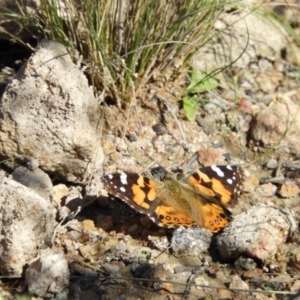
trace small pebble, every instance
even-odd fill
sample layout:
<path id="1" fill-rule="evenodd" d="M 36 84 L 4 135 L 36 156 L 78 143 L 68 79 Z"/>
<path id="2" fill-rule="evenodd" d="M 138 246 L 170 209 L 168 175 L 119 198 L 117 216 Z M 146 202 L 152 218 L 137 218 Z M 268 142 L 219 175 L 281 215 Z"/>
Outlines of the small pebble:
<path id="1" fill-rule="evenodd" d="M 131 133 L 127 135 L 126 134 L 127 139 L 131 142 L 133 142 L 137 141 L 137 136 L 135 134 Z"/>
<path id="2" fill-rule="evenodd" d="M 94 228 L 95 226 L 94 222 L 91 220 L 87 220 L 89 219 L 85 220 L 82 222 L 82 225 L 83 229 L 88 230 L 90 230 Z"/>
<path id="3" fill-rule="evenodd" d="M 105 231 L 108 231 L 112 229 L 113 228 L 113 224 L 112 217 L 110 216 L 106 216 L 106 217 L 97 219 L 97 228 L 101 228 Z"/>
<path id="4" fill-rule="evenodd" d="M 289 180 L 282 184 L 282 185 L 279 191 L 279 193 L 282 197 L 286 198 L 295 197 L 299 195 L 299 188 L 293 181 Z"/>
<path id="5" fill-rule="evenodd" d="M 205 104 L 203 107 L 203 108 L 205 111 L 206 112 L 209 114 L 213 115 L 218 109 L 216 104 L 210 102 L 210 103 Z"/>
<path id="6" fill-rule="evenodd" d="M 267 164 L 267 168 L 270 169 L 276 169 L 278 167 L 278 163 L 276 159 L 273 158 L 269 160 Z"/>
<path id="7" fill-rule="evenodd" d="M 167 130 L 165 125 L 160 123 L 157 123 L 159 124 L 154 124 L 156 125 L 152 126 L 153 131 L 158 135 L 163 135 L 167 133 Z"/>
<path id="8" fill-rule="evenodd" d="M 246 271 L 253 270 L 256 268 L 256 264 L 254 260 L 253 259 L 241 256 L 235 261 L 235 263 L 234 264 L 237 269 L 241 268 L 241 269 Z"/>
<path id="9" fill-rule="evenodd" d="M 151 219 L 146 215 L 144 217 L 143 215 L 140 219 L 140 222 L 143 226 L 144 227 L 148 229 L 153 225 L 153 223 Z"/>
<path id="10" fill-rule="evenodd" d="M 207 134 L 211 134 L 216 131 L 216 127 L 217 119 L 213 116 L 208 116 L 202 117 L 199 115 L 198 114 L 195 120 L 199 126 L 203 128 L 203 131 Z"/>
<path id="11" fill-rule="evenodd" d="M 257 189 L 257 191 L 259 191 L 263 197 L 269 197 L 274 196 L 277 190 L 277 187 L 273 184 L 269 182 L 269 183 L 264 184 L 260 185 Z"/>

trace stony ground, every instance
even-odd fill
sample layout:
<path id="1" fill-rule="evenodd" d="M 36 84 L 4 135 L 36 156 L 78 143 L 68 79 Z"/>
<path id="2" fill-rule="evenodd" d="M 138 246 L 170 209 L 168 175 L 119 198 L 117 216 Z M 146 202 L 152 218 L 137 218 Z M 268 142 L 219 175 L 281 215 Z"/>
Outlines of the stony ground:
<path id="1" fill-rule="evenodd" d="M 292 113 L 298 114 L 299 93 L 298 68 L 295 61 L 299 47 L 289 39 L 283 39 L 285 44 L 262 53 L 257 50 L 245 53 L 252 59 L 245 59 L 241 65 L 232 66 L 231 72 L 219 74 L 219 89 L 203 95 L 195 121 L 187 121 L 184 110 L 180 108 L 180 96 L 184 88 L 181 78 L 171 85 L 165 84 L 163 76 L 143 89 L 124 111 L 113 105 L 104 105 L 103 148 L 107 159 L 103 167 L 84 191 L 74 188 L 73 192 L 84 195 L 87 202 L 85 209 L 59 231 L 54 244 L 64 249 L 68 256 L 73 276 L 69 294 L 75 299 L 141 299 L 297 299 L 289 292 L 299 292 L 300 281 L 297 275 L 300 269 L 299 227 L 287 242 L 281 246 L 276 254 L 264 261 L 242 256 L 234 261 L 221 261 L 214 236 L 208 249 L 201 253 L 175 253 L 168 247 L 175 230 L 166 230 L 159 227 L 147 217 L 136 212 L 121 201 L 108 198 L 100 180 L 102 174 L 117 171 L 127 171 L 149 175 L 152 167 L 162 166 L 171 172 L 179 167 L 191 170 L 214 164 L 239 164 L 244 168 L 246 175 L 245 187 L 238 204 L 233 210 L 233 216 L 250 209 L 254 204 L 261 203 L 292 210 L 298 225 L 300 220 L 299 203 L 299 173 L 297 135 L 298 131 L 291 131 L 293 144 L 284 141 L 279 126 L 274 129 L 276 136 L 266 136 L 264 140 L 257 137 L 264 133 L 257 134 L 263 126 L 256 117 L 274 102 L 271 118 L 279 115 L 280 122 L 288 122 L 288 113 L 274 104 L 283 103 L 284 107 L 296 107 Z M 3 84 L 9 77 L 4 74 L 13 74 L 13 65 L 17 66 L 16 60 L 2 60 Z M 88 197 L 95 187 L 102 189 L 102 196 L 89 205 Z M 295 55 L 291 55 L 291 47 L 295 48 Z M 74 249 L 74 241 L 78 242 L 78 249 Z M 201 233 L 209 242 L 211 237 Z M 267 45 L 268 36 L 264 36 L 264 41 Z M 231 82 L 233 77 L 237 85 Z M 277 294 L 271 291 L 283 292 Z"/>

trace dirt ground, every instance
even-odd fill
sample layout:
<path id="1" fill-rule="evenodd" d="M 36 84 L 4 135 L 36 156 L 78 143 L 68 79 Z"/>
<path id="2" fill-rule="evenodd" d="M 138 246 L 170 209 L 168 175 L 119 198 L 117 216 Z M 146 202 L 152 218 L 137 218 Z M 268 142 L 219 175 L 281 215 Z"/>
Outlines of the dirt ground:
<path id="1" fill-rule="evenodd" d="M 199 233 L 204 244 L 209 239 L 208 248 L 202 252 L 191 253 L 187 251 L 177 252 L 170 248 L 175 229 L 165 229 L 156 225 L 146 216 L 137 212 L 120 200 L 109 198 L 101 182 L 103 194 L 68 224 L 68 230 L 59 232 L 57 237 L 68 256 L 71 272 L 70 299 L 261 299 L 298 299 L 300 287 L 299 273 L 300 269 L 299 231 L 300 211 L 299 190 L 289 188 L 288 182 L 300 189 L 298 151 L 288 151 L 279 143 L 274 147 L 257 139 L 253 131 L 257 129 L 257 116 L 269 105 L 287 97 L 295 104 L 299 105 L 300 90 L 297 54 L 300 48 L 291 38 L 286 38 L 286 45 L 281 45 L 281 50 L 272 57 L 257 53 L 243 68 L 233 65 L 230 70 L 219 75 L 219 88 L 204 94 L 194 121 L 187 121 L 180 97 L 185 87 L 181 78 L 171 84 L 164 84 L 163 75 L 147 85 L 124 110 L 112 104 L 103 106 L 104 119 L 102 140 L 104 152 L 107 158 L 102 170 L 95 174 L 95 180 L 105 174 L 121 171 L 140 173 L 150 176 L 152 167 L 162 166 L 170 172 L 180 168 L 189 171 L 213 164 L 237 164 L 242 166 L 246 173 L 245 188 L 232 212 L 234 216 L 246 211 L 256 204 L 261 203 L 292 211 L 298 227 L 288 241 L 280 246 L 276 254 L 263 261 L 242 255 L 237 259 L 226 261 L 221 258 L 218 251 L 216 236 L 211 237 L 204 232 Z M 0 53 L 0 94 L 17 70 L 30 54 L 25 48 L 1 40 Z M 278 10 L 288 23 L 299 33 L 299 14 L 297 10 L 282 10 Z M 72 239 L 85 244 L 76 252 L 69 244 Z M 21 290 L 23 280 L 8 284 Z M 76 227 L 81 225 L 85 234 L 76 236 Z M 89 187 L 85 187 L 86 194 L 81 192 L 87 200 Z M 283 167 L 292 163 L 293 167 Z M 262 38 L 267 41 L 268 36 Z"/>

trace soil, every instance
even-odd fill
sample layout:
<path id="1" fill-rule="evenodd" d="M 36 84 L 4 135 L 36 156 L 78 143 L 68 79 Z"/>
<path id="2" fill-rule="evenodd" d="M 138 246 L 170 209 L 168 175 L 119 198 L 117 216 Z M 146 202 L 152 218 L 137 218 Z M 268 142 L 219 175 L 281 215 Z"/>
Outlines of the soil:
<path id="1" fill-rule="evenodd" d="M 170 172 L 180 169 L 188 171 L 215 164 L 239 164 L 246 170 L 246 189 L 239 198 L 239 204 L 232 210 L 233 216 L 245 211 L 262 200 L 256 195 L 258 187 L 263 191 L 264 203 L 292 210 L 298 225 L 300 220 L 299 193 L 288 190 L 284 195 L 280 192 L 287 179 L 291 180 L 299 187 L 299 171 L 297 167 L 297 155 L 281 151 L 280 147 L 269 149 L 253 139 L 251 130 L 257 111 L 275 99 L 277 94 L 290 95 L 291 90 L 297 91 L 292 99 L 296 104 L 300 86 L 297 77 L 288 75 L 298 73 L 298 65 L 283 53 L 270 63 L 257 57 L 243 70 L 232 67 L 231 72 L 238 85 L 234 88 L 228 74 L 223 74 L 220 88 L 207 93 L 199 104 L 198 113 L 194 121 L 187 121 L 180 97 L 185 87 L 181 78 L 171 84 L 166 84 L 162 76 L 147 85 L 124 110 L 113 104 L 104 105 L 103 148 L 108 160 L 93 180 L 100 180 L 101 175 L 118 171 L 141 173 L 149 176 L 153 167 L 162 166 Z M 208 249 L 197 255 L 175 253 L 168 247 L 175 229 L 164 229 L 156 225 L 146 216 L 138 213 L 118 199 L 111 200 L 102 186 L 103 193 L 96 203 L 89 205 L 73 220 L 68 223 L 68 231 L 60 231 L 56 239 L 63 245 L 69 259 L 71 272 L 70 299 L 293 299 L 299 298 L 300 282 L 298 274 L 300 270 L 299 227 L 285 244 L 281 245 L 276 255 L 264 261 L 242 256 L 234 261 L 221 261 L 214 236 Z M 17 45 L 1 41 L 0 49 L 7 49 L 0 52 L 0 95 L 28 54 L 27 50 Z M 272 91 L 274 97 L 268 100 L 269 90 L 263 91 L 260 84 L 248 86 L 245 82 L 259 81 L 257 72 L 267 68 L 261 81 L 273 82 Z M 82 245 L 75 251 L 69 244 L 75 240 Z M 283 168 L 282 163 L 296 163 L 296 168 Z M 76 236 L 76 226 L 82 226 L 84 234 Z M 290 47 L 290 41 L 286 40 L 285 50 Z M 284 182 L 275 180 L 279 173 Z M 22 280 L 12 285 L 23 286 Z M 298 29 L 293 14 L 293 26 Z M 260 179 L 268 177 L 267 184 Z M 240 96 L 235 97 L 236 88 Z"/>

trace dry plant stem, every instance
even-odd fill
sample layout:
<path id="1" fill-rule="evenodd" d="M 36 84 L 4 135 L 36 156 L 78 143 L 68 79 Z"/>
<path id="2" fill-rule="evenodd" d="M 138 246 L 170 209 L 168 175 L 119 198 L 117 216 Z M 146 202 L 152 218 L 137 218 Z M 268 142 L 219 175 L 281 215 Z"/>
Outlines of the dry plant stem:
<path id="1" fill-rule="evenodd" d="M 300 169 L 300 164 L 295 163 L 291 163 L 285 162 L 287 163 L 282 163 L 282 167 L 285 168 L 296 169 Z"/>
<path id="2" fill-rule="evenodd" d="M 187 284 L 186 288 L 184 292 L 183 299 L 189 299 L 189 295 L 192 285 L 190 284 L 196 284 L 194 283 L 196 278 L 197 278 L 197 276 L 201 274 L 201 271 L 197 268 L 195 268 L 190 276 L 187 280 Z"/>
<path id="3" fill-rule="evenodd" d="M 69 214 L 59 222 L 55 228 L 55 229 L 52 236 L 51 243 L 54 244 L 54 240 L 58 231 L 63 228 L 65 228 L 68 224 L 69 223 L 68 221 L 65 225 L 61 225 L 72 215 L 72 219 L 74 219 L 78 214 L 79 213 L 80 213 L 82 208 L 83 207 L 79 206 L 74 214 L 72 211 L 70 214 Z"/>
<path id="4" fill-rule="evenodd" d="M 123 30 L 124 22 L 124 2 L 123 0 L 119 0 L 118 2 L 119 12 L 119 16 L 118 32 L 118 36 L 119 42 L 117 50 L 120 55 L 121 48 L 123 43 L 124 28 Z"/>
<path id="5" fill-rule="evenodd" d="M 281 156 L 278 161 L 278 166 L 276 170 L 275 177 L 282 177 L 282 171 L 281 173 L 282 164 L 283 160 Z"/>
<path id="6" fill-rule="evenodd" d="M 124 127 L 122 138 L 124 140 L 126 132 L 127 132 L 128 124 L 130 117 L 131 108 L 134 103 L 136 103 L 135 92 L 133 85 L 133 82 L 131 86 L 132 88 L 132 98 L 129 105 L 127 112 L 126 121 Z"/>
<path id="7" fill-rule="evenodd" d="M 271 182 L 270 183 L 284 184 L 283 183 L 287 180 L 282 176 L 278 177 L 271 177 L 273 178 L 267 177 L 263 177 L 260 179 L 260 183 L 262 184 Z"/>

